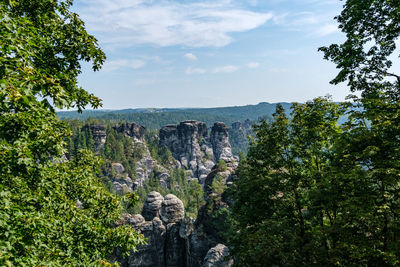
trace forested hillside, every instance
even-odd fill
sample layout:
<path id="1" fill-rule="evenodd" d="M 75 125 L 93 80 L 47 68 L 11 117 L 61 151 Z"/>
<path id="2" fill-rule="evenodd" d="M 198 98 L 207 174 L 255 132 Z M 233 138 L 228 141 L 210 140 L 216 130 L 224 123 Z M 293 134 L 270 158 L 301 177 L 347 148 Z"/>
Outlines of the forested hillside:
<path id="1" fill-rule="evenodd" d="M 85 110 L 81 113 L 70 111 L 66 112 L 64 111 L 56 113 L 62 119 L 79 119 L 83 120 L 89 118 L 95 118 L 100 120 L 117 122 L 122 121 L 131 122 L 135 122 L 151 130 L 158 129 L 167 124 L 176 124 L 185 120 L 193 120 L 202 121 L 206 123 L 208 127 L 211 127 L 214 122 L 219 121 L 223 122 L 229 126 L 238 121 L 242 122 L 248 119 L 252 121 L 257 121 L 261 118 L 270 119 L 276 107 L 276 103 L 272 104 L 268 103 L 260 103 L 255 105 L 229 107 L 188 109 L 135 109 L 108 111 Z M 287 109 L 290 107 L 291 103 L 279 103 Z"/>

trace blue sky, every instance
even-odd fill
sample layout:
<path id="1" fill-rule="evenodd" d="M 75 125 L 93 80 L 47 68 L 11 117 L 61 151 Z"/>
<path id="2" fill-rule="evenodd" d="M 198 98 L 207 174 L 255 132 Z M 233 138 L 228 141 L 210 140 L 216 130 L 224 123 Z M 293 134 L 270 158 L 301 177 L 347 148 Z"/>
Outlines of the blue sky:
<path id="1" fill-rule="evenodd" d="M 328 83 L 338 73 L 333 63 L 323 60 L 323 54 L 317 51 L 318 47 L 342 41 L 343 36 L 339 31 L 333 17 L 340 13 L 343 2 L 336 0 L 240 0 L 187 1 L 117 0 L 75 0 L 73 10 L 78 13 L 85 22 L 88 31 L 96 37 L 107 56 L 107 60 L 102 70 L 96 73 L 92 72 L 89 65 L 84 65 L 79 81 L 84 88 L 103 99 L 103 108 L 113 109 L 153 107 L 208 107 L 256 104 L 260 102 L 305 101 L 321 95 L 332 94 L 334 100 L 343 100 L 349 92 L 345 85 L 333 86 Z"/>

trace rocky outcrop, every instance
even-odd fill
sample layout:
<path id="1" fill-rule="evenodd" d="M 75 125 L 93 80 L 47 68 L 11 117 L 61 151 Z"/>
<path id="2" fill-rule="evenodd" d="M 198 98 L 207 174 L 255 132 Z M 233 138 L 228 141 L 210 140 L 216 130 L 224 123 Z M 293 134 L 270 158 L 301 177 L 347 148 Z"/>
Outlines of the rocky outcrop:
<path id="1" fill-rule="evenodd" d="M 231 150 L 231 146 L 229 142 L 229 128 L 222 122 L 216 122 L 211 129 L 210 140 L 213 150 L 216 163 L 217 162 L 221 159 L 225 161 L 226 162 L 230 162 L 233 158 L 232 152 Z"/>
<path id="2" fill-rule="evenodd" d="M 184 206 L 181 200 L 174 195 L 172 194 L 167 194 L 162 202 L 161 209 L 161 217 L 162 221 L 166 224 L 175 223 L 181 221 L 184 217 Z"/>
<path id="3" fill-rule="evenodd" d="M 100 151 L 104 146 L 107 138 L 106 129 L 105 125 L 101 124 L 96 124 L 98 125 L 88 125 L 84 126 L 86 127 L 91 131 L 95 145 L 95 149 L 96 153 L 99 153 Z"/>
<path id="4" fill-rule="evenodd" d="M 200 184 L 204 184 L 206 177 L 219 160 L 223 160 L 227 163 L 228 169 L 225 174 L 225 181 L 235 167 L 236 169 L 239 159 L 233 156 L 229 139 L 228 127 L 224 123 L 220 122 L 215 123 L 211 129 L 210 134 L 205 123 L 192 120 L 188 120 L 175 125 L 167 125 L 160 129 L 159 136 L 155 135 L 153 141 L 159 139 L 159 146 L 168 148 L 171 152 L 173 157 L 170 161 L 170 167 L 163 166 L 153 158 L 146 144 L 145 137 L 145 128 L 139 124 L 133 123 L 125 123 L 112 127 L 118 132 L 123 134 L 128 137 L 132 138 L 132 157 L 135 157 L 135 162 L 136 174 L 129 169 L 130 178 L 126 172 L 124 166 L 120 163 L 113 163 L 107 175 L 109 176 L 115 192 L 119 194 L 123 194 L 144 186 L 150 177 L 155 177 L 163 187 L 169 188 L 170 184 L 170 173 L 172 168 L 180 168 L 184 169 L 188 179 L 196 179 Z M 89 125 L 92 132 L 96 147 L 97 152 L 104 146 L 107 137 L 106 130 L 104 125 Z"/>
<path id="5" fill-rule="evenodd" d="M 145 135 L 146 131 L 145 127 L 142 126 L 136 123 L 132 122 L 133 123 L 126 123 L 119 125 L 117 125 L 113 127 L 116 131 L 117 132 L 125 134 L 125 135 L 133 138 L 135 142 L 139 142 L 143 143 L 145 140 Z"/>
<path id="6" fill-rule="evenodd" d="M 121 195 L 132 191 L 133 183 L 132 179 L 125 173 L 125 169 L 121 163 L 112 163 L 111 166 L 111 174 L 110 178 L 115 192 Z"/>
<path id="7" fill-rule="evenodd" d="M 123 174 L 125 171 L 125 169 L 121 163 L 112 163 L 112 171 L 116 172 L 114 173 Z"/>
<path id="8" fill-rule="evenodd" d="M 148 194 L 143 207 L 142 212 L 143 217 L 148 221 L 154 220 L 153 219 L 153 218 L 158 217 L 160 217 L 160 212 L 162 203 L 164 200 L 164 198 L 160 193 L 153 191 Z"/>
<path id="9" fill-rule="evenodd" d="M 141 214 L 136 215 L 124 214 L 118 225 L 126 224 L 131 226 L 142 233 L 148 240 L 147 244 L 139 247 L 137 252 L 132 252 L 129 257 L 118 260 L 122 266 L 152 267 L 187 267 L 214 266 L 231 266 L 226 259 L 229 255 L 228 249 L 208 236 L 204 236 L 201 229 L 196 229 L 192 219 L 184 218 L 184 207 L 182 201 L 172 194 L 167 195 L 163 198 L 158 192 L 152 192 L 147 196 L 146 203 Z"/>
<path id="10" fill-rule="evenodd" d="M 137 176 L 134 185 L 134 190 L 138 187 L 143 187 L 145 184 L 147 179 L 151 177 L 152 173 L 153 173 L 154 167 L 157 163 L 151 156 L 150 152 L 145 144 L 137 143 L 136 143 L 134 149 L 138 149 L 142 150 L 142 155 L 140 159 L 136 164 L 136 172 Z"/>
<path id="11" fill-rule="evenodd" d="M 232 165 L 237 165 L 237 159 L 232 154 L 231 147 L 229 143 L 229 139 L 228 128 L 224 123 L 220 122 L 215 123 L 209 137 L 207 127 L 205 123 L 191 120 L 192 121 L 184 121 L 177 125 L 165 125 L 160 131 L 160 147 L 166 146 L 171 152 L 175 159 L 179 162 L 180 166 L 188 171 L 189 177 L 197 179 L 202 184 L 214 165 L 221 159 Z"/>
<path id="12" fill-rule="evenodd" d="M 214 247 L 210 249 L 207 253 L 206 257 L 204 258 L 204 262 L 202 266 L 203 267 L 229 267 L 233 265 L 233 260 L 228 258 L 229 256 L 229 248 L 222 244 L 219 244 Z"/>
<path id="13" fill-rule="evenodd" d="M 132 226 L 136 229 L 140 231 L 147 239 L 147 244 L 139 247 L 137 252 L 133 253 L 126 259 L 120 261 L 122 266 L 130 266 L 144 267 L 165 266 L 165 261 L 164 248 L 166 237 L 166 227 L 157 216 L 151 221 L 145 221 L 140 225 Z"/>

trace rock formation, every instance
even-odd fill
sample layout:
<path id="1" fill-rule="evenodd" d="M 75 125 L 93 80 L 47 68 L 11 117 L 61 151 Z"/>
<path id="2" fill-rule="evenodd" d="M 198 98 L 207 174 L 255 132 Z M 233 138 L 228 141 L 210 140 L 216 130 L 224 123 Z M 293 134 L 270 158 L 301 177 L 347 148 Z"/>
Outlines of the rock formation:
<path id="1" fill-rule="evenodd" d="M 160 212 L 162 203 L 164 199 L 160 193 L 154 191 L 149 193 L 146 199 L 142 210 L 142 214 L 144 218 L 148 221 L 154 220 L 153 219 L 153 218 L 158 217 L 160 217 Z"/>
<path id="2" fill-rule="evenodd" d="M 211 131 L 210 138 L 214 154 L 215 160 L 217 162 L 221 159 L 225 161 L 225 162 L 229 162 L 231 161 L 233 157 L 229 140 L 228 128 L 224 123 L 220 122 L 216 122 L 213 126 Z"/>
<path id="3" fill-rule="evenodd" d="M 107 138 L 106 129 L 105 125 L 101 124 L 96 124 L 98 125 L 89 125 L 85 126 L 92 132 L 93 139 L 95 143 L 95 149 L 96 153 L 99 153 L 101 149 L 102 148 L 103 148 Z"/>
<path id="4" fill-rule="evenodd" d="M 115 192 L 122 195 L 128 192 L 132 191 L 133 183 L 131 178 L 125 173 L 124 174 L 125 170 L 121 163 L 112 163 L 111 168 L 112 168 L 111 177 L 111 181 L 113 185 Z"/>
<path id="5" fill-rule="evenodd" d="M 163 198 L 158 192 L 150 192 L 147 197 L 145 206 L 143 208 L 142 215 L 138 214 L 134 215 L 124 214 L 118 225 L 127 224 L 139 231 L 148 239 L 147 245 L 140 246 L 137 252 L 133 252 L 126 258 L 119 258 L 119 261 L 122 266 L 137 267 L 185 267 L 220 266 L 228 267 L 232 265 L 232 261 L 228 259 L 229 255 L 229 250 L 223 245 L 217 243 L 211 236 L 204 237 L 200 229 L 194 229 L 194 225 L 192 220 L 184 217 L 184 207 L 181 201 L 176 196 L 171 194 L 167 195 Z"/>
<path id="6" fill-rule="evenodd" d="M 229 267 L 233 265 L 233 260 L 231 259 L 225 259 L 230 256 L 229 255 L 229 248 L 222 244 L 219 244 L 212 248 L 208 251 L 203 263 L 202 267 Z"/>
<path id="7" fill-rule="evenodd" d="M 163 166 L 152 157 L 145 141 L 145 128 L 139 124 L 133 123 L 126 123 L 114 126 L 115 131 L 122 133 L 126 136 L 132 138 L 133 143 L 132 152 L 140 151 L 140 158 L 135 164 L 136 170 L 135 181 L 124 172 L 124 166 L 120 163 L 116 162 L 112 163 L 112 167 L 109 175 L 115 191 L 120 194 L 135 190 L 139 187 L 143 187 L 148 179 L 154 175 L 166 189 L 169 187 L 170 173 L 171 168 L 183 168 L 187 174 L 188 179 L 197 179 L 202 185 L 213 167 L 217 164 L 219 160 L 224 160 L 227 164 L 228 168 L 227 173 L 223 174 L 225 181 L 232 170 L 237 167 L 238 162 L 238 158 L 233 156 L 229 139 L 228 127 L 223 122 L 216 122 L 211 129 L 210 134 L 205 123 L 203 122 L 188 120 L 175 125 L 165 125 L 159 132 L 159 145 L 162 147 L 167 147 L 172 153 L 174 160 L 169 168 Z M 92 131 L 97 153 L 104 146 L 107 136 L 105 126 L 100 124 L 87 126 Z"/>
<path id="8" fill-rule="evenodd" d="M 174 223 L 181 221 L 184 217 L 184 206 L 181 200 L 174 195 L 172 194 L 167 194 L 162 202 L 161 209 L 161 218 L 163 222 L 167 224 Z"/>
<path id="9" fill-rule="evenodd" d="M 229 141 L 228 128 L 223 122 L 216 122 L 212 128 L 210 136 L 208 136 L 208 130 L 204 122 L 192 121 L 184 121 L 177 125 L 168 125 L 163 127 L 160 131 L 160 147 L 166 146 L 169 149 L 176 160 L 178 160 L 181 166 L 188 171 L 190 178 L 197 178 L 202 184 L 213 166 L 221 159 L 229 163 L 233 167 L 237 166 L 237 159 L 232 154 L 231 147 Z"/>
<path id="10" fill-rule="evenodd" d="M 145 139 L 145 135 L 146 131 L 145 127 L 142 126 L 136 123 L 132 122 L 133 123 L 126 123 L 119 125 L 114 126 L 113 129 L 117 130 L 115 131 L 117 132 L 125 134 L 125 135 L 133 138 L 135 143 L 140 142 L 140 143 L 144 143 Z"/>

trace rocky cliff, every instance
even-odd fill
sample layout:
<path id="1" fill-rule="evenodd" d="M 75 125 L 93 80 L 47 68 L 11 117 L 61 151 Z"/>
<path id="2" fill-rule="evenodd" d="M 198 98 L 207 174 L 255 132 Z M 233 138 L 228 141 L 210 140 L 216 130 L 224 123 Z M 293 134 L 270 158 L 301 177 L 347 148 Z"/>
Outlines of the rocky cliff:
<path id="1" fill-rule="evenodd" d="M 184 218 L 184 207 L 182 201 L 170 193 L 164 197 L 158 192 L 150 192 L 147 198 L 141 214 L 132 215 L 128 214 L 124 214 L 118 225 L 130 225 L 144 235 L 148 241 L 147 245 L 139 247 L 137 252 L 132 252 L 129 257 L 123 258 L 119 257 L 118 260 L 122 266 L 137 267 L 207 267 L 211 266 L 228 267 L 233 265 L 233 261 L 229 259 L 229 250 L 225 245 L 218 243 L 217 238 L 204 233 L 201 226 L 201 222 L 194 222 L 189 218 Z"/>
<path id="2" fill-rule="evenodd" d="M 229 139 L 228 128 L 223 122 L 216 122 L 212 128 L 209 136 L 207 127 L 205 123 L 196 121 L 184 121 L 177 125 L 168 125 L 163 127 L 160 131 L 160 146 L 166 146 L 171 152 L 175 159 L 179 162 L 180 166 L 188 171 L 189 178 L 198 180 L 202 185 L 212 168 L 220 160 L 224 160 L 230 168 L 235 168 L 238 163 L 238 159 L 233 156 Z"/>
<path id="3" fill-rule="evenodd" d="M 91 131 L 95 145 L 95 153 L 97 153 L 103 148 L 106 141 L 107 134 L 106 133 L 106 129 L 105 125 L 101 124 L 96 124 L 98 125 L 87 125 L 86 127 Z"/>
<path id="4" fill-rule="evenodd" d="M 133 143 L 133 152 L 141 150 L 141 155 L 135 164 L 136 174 L 134 178 L 128 176 L 124 171 L 124 166 L 119 162 L 112 162 L 110 172 L 110 179 L 115 191 L 121 194 L 131 191 L 144 186 L 149 178 L 154 176 L 165 188 L 169 188 L 169 180 L 172 169 L 176 168 L 180 168 L 184 169 L 189 180 L 194 179 L 203 185 L 207 176 L 215 165 L 221 160 L 225 161 L 230 173 L 238 164 L 238 158 L 233 156 L 229 139 L 229 129 L 223 122 L 217 122 L 212 126 L 210 132 L 204 122 L 190 120 L 182 122 L 177 125 L 167 125 L 161 128 L 159 132 L 159 146 L 168 148 L 171 152 L 174 159 L 168 166 L 163 165 L 152 157 L 145 140 L 146 129 L 141 125 L 134 123 L 124 123 L 112 127 L 115 131 L 132 139 Z M 107 138 L 106 127 L 103 125 L 91 125 L 90 127 L 95 143 L 95 151 L 99 152 L 103 148 Z"/>
<path id="5" fill-rule="evenodd" d="M 229 138 L 229 129 L 224 123 L 216 122 L 209 130 L 205 123 L 196 121 L 185 121 L 175 125 L 166 125 L 160 129 L 159 135 L 150 140 L 145 137 L 146 129 L 135 123 L 125 123 L 112 127 L 119 136 L 114 134 L 114 139 L 121 138 L 121 134 L 130 140 L 128 150 L 132 150 L 132 158 L 139 151 L 140 157 L 135 157 L 135 180 L 127 174 L 126 167 L 120 162 L 109 162 L 109 177 L 116 192 L 122 194 L 135 190 L 146 185 L 151 177 L 157 180 L 167 189 L 170 185 L 170 176 L 175 168 L 184 169 L 188 182 L 197 181 L 203 186 L 205 204 L 199 210 L 195 221 L 185 214 L 184 204 L 179 198 L 172 194 L 163 195 L 154 191 L 149 193 L 144 202 L 141 214 L 124 214 L 118 225 L 131 225 L 148 239 L 148 244 L 140 247 L 128 257 L 124 258 L 119 256 L 118 260 L 122 266 L 134 266 L 143 267 L 150 266 L 161 267 L 174 266 L 178 267 L 232 266 L 232 261 L 227 259 L 229 252 L 222 234 L 226 229 L 224 213 L 220 212 L 229 207 L 223 196 L 223 192 L 218 192 L 213 186 L 214 181 L 220 182 L 220 188 L 225 188 L 234 178 L 234 174 L 238 164 L 238 158 L 233 156 Z M 106 129 L 104 125 L 91 125 L 91 130 L 97 151 L 101 151 L 102 147 L 108 147 Z M 171 152 L 167 164 L 159 162 L 160 158 L 155 156 L 151 151 L 149 142 L 157 141 L 160 148 L 167 148 Z"/>
<path id="6" fill-rule="evenodd" d="M 145 141 L 145 135 L 146 131 L 145 127 L 142 126 L 136 123 L 122 123 L 124 124 L 117 125 L 113 127 L 113 129 L 120 133 L 126 134 L 125 135 L 133 138 L 135 143 L 144 143 Z"/>

